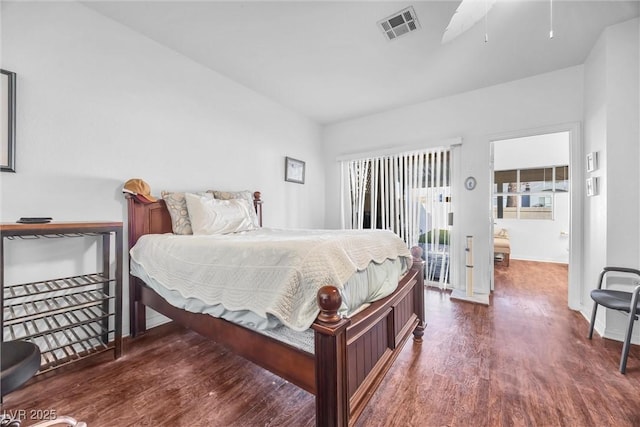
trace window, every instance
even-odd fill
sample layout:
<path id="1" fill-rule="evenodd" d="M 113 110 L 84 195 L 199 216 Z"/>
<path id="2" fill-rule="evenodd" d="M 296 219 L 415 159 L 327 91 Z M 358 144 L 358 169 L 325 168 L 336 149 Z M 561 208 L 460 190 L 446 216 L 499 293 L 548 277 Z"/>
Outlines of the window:
<path id="1" fill-rule="evenodd" d="M 568 165 L 552 166 L 540 168 L 518 169 L 498 171 L 494 171 L 494 179 L 493 216 L 497 219 L 553 219 L 553 206 L 555 192 L 568 192 Z"/>
<path id="2" fill-rule="evenodd" d="M 555 192 L 567 192 L 569 189 L 569 183 L 568 166 L 564 166 L 560 167 L 555 167 Z"/>

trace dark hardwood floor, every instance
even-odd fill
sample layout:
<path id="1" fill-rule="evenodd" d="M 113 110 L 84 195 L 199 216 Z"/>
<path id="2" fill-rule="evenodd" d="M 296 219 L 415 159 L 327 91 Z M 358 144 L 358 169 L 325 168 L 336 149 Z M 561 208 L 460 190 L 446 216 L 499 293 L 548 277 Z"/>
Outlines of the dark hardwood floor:
<path id="1" fill-rule="evenodd" d="M 360 418 L 357 426 L 640 426 L 640 347 L 632 346 L 626 376 L 617 373 L 621 344 L 595 336 L 592 342 L 586 339 L 588 324 L 583 317 L 567 308 L 567 266 L 511 260 L 510 267 L 496 266 L 496 287 L 490 307 L 450 301 L 449 293 L 431 289 L 426 290 L 427 326 L 422 345 L 408 343 Z M 40 379 L 5 397 L 3 411 L 39 409 L 70 415 L 87 422 L 89 426 L 312 426 L 315 420 L 313 396 L 197 335 L 179 328 L 166 328 L 169 332 L 160 336 L 148 335 L 128 345 L 125 356 L 116 361 L 107 360 Z"/>

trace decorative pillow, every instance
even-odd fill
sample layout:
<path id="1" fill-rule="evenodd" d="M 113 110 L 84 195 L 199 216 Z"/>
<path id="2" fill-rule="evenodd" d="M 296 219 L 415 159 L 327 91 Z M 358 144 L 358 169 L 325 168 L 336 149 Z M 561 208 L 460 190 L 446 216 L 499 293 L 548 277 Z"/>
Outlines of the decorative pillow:
<path id="1" fill-rule="evenodd" d="M 508 232 L 506 229 L 502 228 L 498 230 L 494 230 L 494 237 L 508 239 L 509 237 Z"/>
<path id="2" fill-rule="evenodd" d="M 183 235 L 193 235 L 191 223 L 188 213 L 184 192 L 174 192 L 162 191 L 161 195 L 166 205 L 170 215 L 172 223 L 172 229 L 174 234 Z M 206 197 L 213 200 L 213 195 L 205 192 L 197 192 L 198 196 Z"/>
<path id="3" fill-rule="evenodd" d="M 252 209 L 245 199 L 218 200 L 194 194 L 186 193 L 185 196 L 189 218 L 194 235 L 226 234 L 255 229 L 250 213 Z"/>
<path id="4" fill-rule="evenodd" d="M 208 190 L 208 192 L 213 194 L 214 198 L 219 200 L 223 200 L 242 199 L 247 201 L 250 207 L 250 212 L 251 218 L 255 227 L 260 227 L 260 223 L 255 210 L 254 203 L 253 193 L 247 190 L 243 191 L 232 191 L 234 192 L 226 191 Z"/>

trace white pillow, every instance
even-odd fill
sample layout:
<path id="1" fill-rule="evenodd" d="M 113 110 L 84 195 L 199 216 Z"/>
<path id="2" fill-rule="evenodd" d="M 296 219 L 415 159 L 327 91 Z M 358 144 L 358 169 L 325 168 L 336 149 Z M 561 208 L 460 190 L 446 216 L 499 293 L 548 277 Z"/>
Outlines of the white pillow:
<path id="1" fill-rule="evenodd" d="M 256 228 L 250 214 L 250 207 L 247 201 L 243 199 L 220 200 L 212 199 L 194 194 L 186 193 L 185 197 L 187 204 L 188 213 L 194 235 L 226 234 L 235 232 L 252 230 Z"/>
<path id="2" fill-rule="evenodd" d="M 253 192 L 247 190 L 241 191 L 230 191 L 208 190 L 208 192 L 213 194 L 214 198 L 219 200 L 240 199 L 246 199 L 249 205 L 253 209 L 250 209 L 250 215 L 252 218 L 254 225 L 258 228 L 261 226 L 255 209 L 254 202 L 254 197 Z"/>

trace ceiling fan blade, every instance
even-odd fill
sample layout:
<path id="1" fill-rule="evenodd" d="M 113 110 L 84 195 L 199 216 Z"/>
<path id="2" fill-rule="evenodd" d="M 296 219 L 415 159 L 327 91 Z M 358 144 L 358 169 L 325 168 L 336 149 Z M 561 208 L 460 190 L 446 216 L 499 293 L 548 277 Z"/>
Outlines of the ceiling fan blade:
<path id="1" fill-rule="evenodd" d="M 486 14 L 492 7 L 496 0 L 463 0 L 457 8 L 442 37 L 442 44 L 448 43 L 472 27 L 478 22 L 484 18 Z"/>

